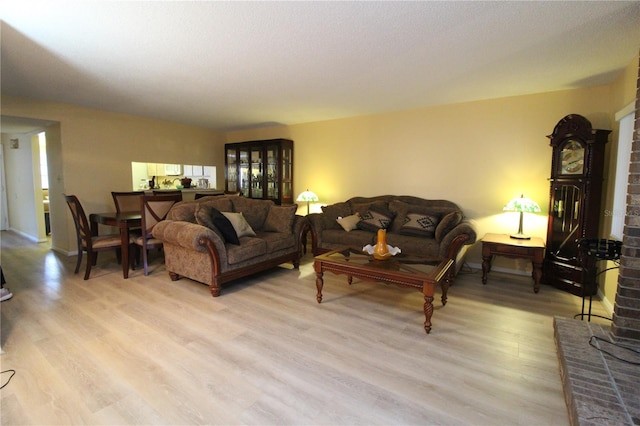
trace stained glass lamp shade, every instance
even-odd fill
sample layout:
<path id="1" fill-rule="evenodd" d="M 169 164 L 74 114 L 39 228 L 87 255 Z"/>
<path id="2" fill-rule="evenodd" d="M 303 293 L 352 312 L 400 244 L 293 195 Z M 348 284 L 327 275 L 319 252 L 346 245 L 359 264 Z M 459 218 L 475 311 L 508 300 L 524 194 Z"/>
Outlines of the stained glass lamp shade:
<path id="1" fill-rule="evenodd" d="M 311 191 L 307 190 L 303 192 L 297 197 L 296 201 L 299 202 L 306 202 L 307 204 L 307 216 L 309 213 L 310 209 L 309 204 L 310 206 L 310 202 L 318 202 L 319 200 L 318 196 L 314 193 Z"/>
<path id="2" fill-rule="evenodd" d="M 536 213 L 541 211 L 540 206 L 534 201 L 521 195 L 521 197 L 515 198 L 511 200 L 507 203 L 503 209 L 503 211 L 518 212 L 520 213 L 518 233 L 512 234 L 510 238 L 521 239 L 530 239 L 530 236 L 525 235 L 523 232 L 523 216 L 524 212 Z"/>

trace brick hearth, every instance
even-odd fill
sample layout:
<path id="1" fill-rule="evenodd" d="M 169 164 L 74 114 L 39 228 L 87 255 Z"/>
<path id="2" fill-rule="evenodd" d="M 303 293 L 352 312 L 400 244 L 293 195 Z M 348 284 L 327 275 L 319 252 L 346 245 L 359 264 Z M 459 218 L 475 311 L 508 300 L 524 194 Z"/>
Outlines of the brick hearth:
<path id="1" fill-rule="evenodd" d="M 560 364 L 560 371 L 571 424 L 575 426 L 596 425 L 640 425 L 640 366 L 627 363 L 601 351 L 604 350 L 618 357 L 636 364 L 640 363 L 640 342 L 619 342 L 612 337 L 609 326 L 579 320 L 556 317 L 554 321 L 555 338 Z M 593 335 L 605 341 L 594 340 L 595 349 L 589 342 Z M 635 353 L 624 348 L 631 348 Z"/>

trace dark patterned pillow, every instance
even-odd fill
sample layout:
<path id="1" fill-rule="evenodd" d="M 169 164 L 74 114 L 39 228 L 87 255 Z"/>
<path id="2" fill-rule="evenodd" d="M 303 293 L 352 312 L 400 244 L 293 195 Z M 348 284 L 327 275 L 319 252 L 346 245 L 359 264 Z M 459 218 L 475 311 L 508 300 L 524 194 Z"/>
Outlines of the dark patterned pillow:
<path id="1" fill-rule="evenodd" d="M 383 207 L 375 205 L 373 205 L 364 213 L 360 213 L 361 219 L 357 224 L 357 228 L 365 231 L 376 232 L 380 229 L 387 229 L 392 222 L 394 217 L 394 213 Z"/>
<path id="2" fill-rule="evenodd" d="M 440 243 L 443 237 L 447 234 L 461 222 L 463 217 L 462 212 L 458 211 L 453 211 L 453 212 L 446 214 L 441 220 L 437 226 L 435 232 L 435 238 L 438 243 Z"/>
<path id="3" fill-rule="evenodd" d="M 244 218 L 253 230 L 261 230 L 268 214 L 270 207 L 276 204 L 271 200 L 263 200 L 244 197 L 228 197 L 232 200 L 233 208 L 233 212 L 239 213 L 239 212 L 243 213 Z"/>
<path id="4" fill-rule="evenodd" d="M 218 210 L 210 205 L 203 204 L 198 206 L 195 216 L 197 223 L 212 230 L 222 237 L 223 241 L 227 242 L 231 244 L 239 245 L 239 239 L 235 230 L 231 222 Z"/>
<path id="5" fill-rule="evenodd" d="M 270 232 L 291 233 L 296 212 L 298 207 L 296 203 L 290 206 L 271 206 L 267 215 L 263 228 L 264 231 Z"/>
<path id="6" fill-rule="evenodd" d="M 441 217 L 433 214 L 417 213 L 411 213 L 411 212 L 406 215 L 405 221 L 398 233 L 406 235 L 429 237 L 434 237 L 435 231 Z"/>

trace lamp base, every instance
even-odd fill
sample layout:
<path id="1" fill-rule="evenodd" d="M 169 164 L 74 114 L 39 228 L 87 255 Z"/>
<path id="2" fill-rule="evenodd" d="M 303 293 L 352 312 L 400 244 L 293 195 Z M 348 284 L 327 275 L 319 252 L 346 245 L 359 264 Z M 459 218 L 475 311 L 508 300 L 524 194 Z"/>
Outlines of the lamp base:
<path id="1" fill-rule="evenodd" d="M 518 234 L 514 234 L 510 235 L 511 238 L 518 239 L 527 240 L 531 239 L 531 237 L 527 235 L 520 233 L 516 233 Z"/>

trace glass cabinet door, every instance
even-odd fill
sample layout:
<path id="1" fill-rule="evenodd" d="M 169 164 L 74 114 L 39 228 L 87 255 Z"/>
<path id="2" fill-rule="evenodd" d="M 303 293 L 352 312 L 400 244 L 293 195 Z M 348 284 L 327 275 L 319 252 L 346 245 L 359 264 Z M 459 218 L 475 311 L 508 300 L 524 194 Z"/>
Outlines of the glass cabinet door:
<path id="1" fill-rule="evenodd" d="M 243 195 L 247 196 L 249 189 L 250 182 L 249 175 L 249 152 L 248 147 L 240 147 L 238 151 L 239 159 L 239 177 L 240 191 Z"/>
<path id="2" fill-rule="evenodd" d="M 279 184 L 278 186 L 279 179 L 278 172 L 279 144 L 268 144 L 266 147 L 266 199 L 279 200 Z"/>
<path id="3" fill-rule="evenodd" d="M 228 147 L 225 149 L 226 153 L 226 191 L 233 192 L 239 191 L 238 174 L 238 162 L 237 149 L 234 147 Z"/>
<path id="4" fill-rule="evenodd" d="M 293 141 L 286 139 L 273 139 L 256 141 L 236 142 L 225 145 L 225 176 L 226 180 L 225 187 L 228 192 L 241 192 L 241 195 L 251 198 L 272 200 L 277 204 L 293 204 Z"/>
<path id="5" fill-rule="evenodd" d="M 552 194 L 553 198 L 552 202 L 553 216 L 550 220 L 552 221 L 553 235 L 552 240 L 548 242 L 549 247 L 547 248 L 552 255 L 560 259 L 576 259 L 578 255 L 578 248 L 576 240 L 582 237 L 580 227 L 581 219 L 580 214 L 582 206 L 580 205 L 582 198 L 581 193 L 581 189 L 577 186 L 569 184 L 559 184 L 553 186 Z"/>
<path id="6" fill-rule="evenodd" d="M 293 204 L 293 147 L 292 143 L 283 143 L 281 155 L 282 156 L 281 171 L 282 175 L 280 181 L 282 186 L 281 193 L 281 198 L 282 204 Z"/>
<path id="7" fill-rule="evenodd" d="M 263 154 L 263 150 L 261 146 L 252 146 L 250 149 L 250 174 L 249 178 L 250 182 L 250 189 L 248 194 L 246 194 L 248 197 L 262 199 L 263 197 L 263 175 L 264 171 Z"/>

